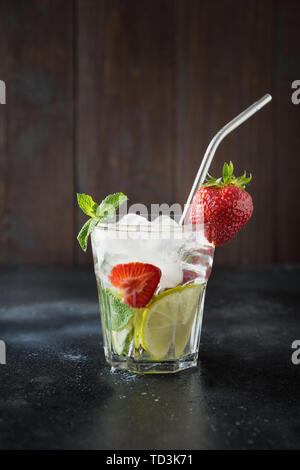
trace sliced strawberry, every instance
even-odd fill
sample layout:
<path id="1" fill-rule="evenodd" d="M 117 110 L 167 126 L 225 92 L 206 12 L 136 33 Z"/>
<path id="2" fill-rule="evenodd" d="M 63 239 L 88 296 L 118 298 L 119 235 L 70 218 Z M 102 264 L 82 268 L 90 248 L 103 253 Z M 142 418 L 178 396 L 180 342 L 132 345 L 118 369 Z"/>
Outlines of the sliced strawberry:
<path id="1" fill-rule="evenodd" d="M 111 271 L 109 278 L 112 285 L 120 289 L 121 294 L 125 303 L 135 308 L 141 308 L 147 305 L 154 293 L 159 283 L 161 276 L 161 270 L 157 267 L 153 265 L 137 262 L 131 262 L 133 263 L 121 264 L 116 265 Z"/>
<path id="2" fill-rule="evenodd" d="M 193 280 L 197 278 L 198 276 L 198 274 L 196 272 L 188 270 L 183 270 L 183 277 L 182 284 L 184 284 Z"/>

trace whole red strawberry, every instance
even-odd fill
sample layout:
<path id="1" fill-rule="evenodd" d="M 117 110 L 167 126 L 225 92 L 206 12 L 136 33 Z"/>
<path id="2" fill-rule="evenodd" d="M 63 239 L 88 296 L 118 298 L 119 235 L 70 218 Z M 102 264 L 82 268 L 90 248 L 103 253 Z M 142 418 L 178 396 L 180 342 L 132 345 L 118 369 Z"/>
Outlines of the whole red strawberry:
<path id="1" fill-rule="evenodd" d="M 251 181 L 252 176 L 246 178 L 246 173 L 237 178 L 233 175 L 233 165 L 231 161 L 230 164 L 225 163 L 223 169 L 223 178 L 216 179 L 209 175 L 208 180 L 195 194 L 191 206 L 189 214 L 192 223 L 206 223 L 205 234 L 209 242 L 212 242 L 216 247 L 228 241 L 247 223 L 251 216 L 253 211 L 253 205 L 251 195 L 246 192 L 244 188 Z"/>

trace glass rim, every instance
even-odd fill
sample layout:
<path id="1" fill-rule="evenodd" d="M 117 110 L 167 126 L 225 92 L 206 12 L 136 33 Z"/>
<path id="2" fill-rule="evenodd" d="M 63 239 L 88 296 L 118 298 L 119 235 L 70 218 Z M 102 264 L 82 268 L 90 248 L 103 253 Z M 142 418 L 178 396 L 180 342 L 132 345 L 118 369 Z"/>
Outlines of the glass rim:
<path id="1" fill-rule="evenodd" d="M 94 230 L 110 231 L 113 232 L 149 233 L 178 232 L 176 233 L 203 231 L 210 226 L 208 223 L 187 224 L 179 225 L 164 225 L 158 224 L 154 225 L 148 224 L 133 225 L 119 224 L 108 222 L 99 222 Z"/>

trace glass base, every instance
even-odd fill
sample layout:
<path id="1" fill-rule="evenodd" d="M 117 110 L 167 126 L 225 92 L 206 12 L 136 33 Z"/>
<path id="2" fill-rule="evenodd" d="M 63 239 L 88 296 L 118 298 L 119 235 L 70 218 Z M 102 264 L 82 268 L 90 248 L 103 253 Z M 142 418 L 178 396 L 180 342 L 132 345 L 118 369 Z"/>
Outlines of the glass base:
<path id="1" fill-rule="evenodd" d="M 127 361 L 108 361 L 113 369 L 122 370 L 127 370 L 133 373 L 148 374 L 170 373 L 174 373 L 191 368 L 197 366 L 198 355 L 196 354 L 191 354 L 180 359 L 172 361 L 163 361 L 159 362 L 155 361 L 135 361 L 130 359 L 129 357 Z"/>

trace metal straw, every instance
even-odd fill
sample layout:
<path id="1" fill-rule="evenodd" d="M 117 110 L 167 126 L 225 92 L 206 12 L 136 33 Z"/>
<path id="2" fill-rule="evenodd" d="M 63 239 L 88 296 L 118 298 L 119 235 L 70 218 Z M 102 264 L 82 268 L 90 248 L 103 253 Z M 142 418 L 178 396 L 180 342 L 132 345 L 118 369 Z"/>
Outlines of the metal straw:
<path id="1" fill-rule="evenodd" d="M 209 170 L 211 163 L 217 148 L 223 139 L 231 132 L 272 100 L 272 96 L 270 94 L 266 94 L 259 100 L 242 112 L 232 120 L 223 127 L 213 138 L 210 143 L 207 149 L 195 179 L 193 185 L 186 203 L 184 209 L 183 213 L 180 220 L 179 225 L 182 225 L 184 221 L 191 202 L 195 192 L 203 183 Z"/>

